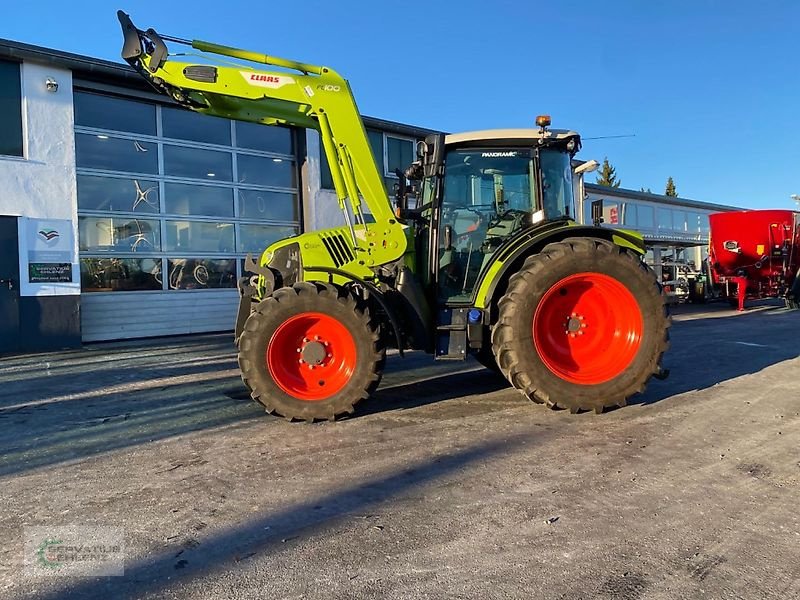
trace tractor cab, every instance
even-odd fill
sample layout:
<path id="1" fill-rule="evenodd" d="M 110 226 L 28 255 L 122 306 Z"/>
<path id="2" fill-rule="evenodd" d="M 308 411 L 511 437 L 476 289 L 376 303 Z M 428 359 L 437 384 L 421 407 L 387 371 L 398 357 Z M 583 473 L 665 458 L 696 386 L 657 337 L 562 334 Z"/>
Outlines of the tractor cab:
<path id="1" fill-rule="evenodd" d="M 580 147 L 580 136 L 572 131 L 547 129 L 550 117 L 537 118 L 540 129 L 518 129 L 481 131 L 442 136 L 430 136 L 420 147 L 420 160 L 408 175 L 422 179 L 422 196 L 418 215 L 428 230 L 422 242 L 426 250 L 416 255 L 431 262 L 428 269 L 418 269 L 419 274 L 429 273 L 429 283 L 435 285 L 439 303 L 473 303 L 476 289 L 500 250 L 513 245 L 520 235 L 534 228 L 558 222 L 563 224 L 575 218 L 575 205 L 571 159 Z"/>

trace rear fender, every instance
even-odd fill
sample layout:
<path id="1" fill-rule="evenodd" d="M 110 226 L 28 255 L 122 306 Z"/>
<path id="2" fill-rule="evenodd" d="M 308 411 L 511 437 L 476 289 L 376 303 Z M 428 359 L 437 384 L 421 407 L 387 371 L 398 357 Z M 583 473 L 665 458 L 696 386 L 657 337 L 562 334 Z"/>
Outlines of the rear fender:
<path id="1" fill-rule="evenodd" d="M 605 240 L 632 251 L 640 256 L 644 255 L 646 248 L 642 237 L 634 232 L 590 226 L 576 225 L 545 231 L 533 237 L 528 237 L 509 252 L 499 252 L 497 260 L 491 263 L 479 286 L 476 298 L 476 307 L 484 309 L 489 308 L 493 323 L 495 315 L 497 303 L 507 289 L 509 279 L 522 265 L 529 256 L 540 253 L 548 244 L 562 241 L 568 238 L 581 237 L 593 238 Z"/>

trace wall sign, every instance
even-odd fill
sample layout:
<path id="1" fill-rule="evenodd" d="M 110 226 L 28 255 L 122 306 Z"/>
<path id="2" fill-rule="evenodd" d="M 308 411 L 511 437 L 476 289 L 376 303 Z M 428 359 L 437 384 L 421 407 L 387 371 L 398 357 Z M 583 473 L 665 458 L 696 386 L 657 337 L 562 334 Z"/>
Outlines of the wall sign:
<path id="1" fill-rule="evenodd" d="M 29 263 L 28 267 L 28 279 L 30 283 L 72 283 L 72 263 Z"/>
<path id="2" fill-rule="evenodd" d="M 27 237 L 28 263 L 71 263 L 73 258 L 73 232 L 71 220 L 53 220 L 31 219 L 28 222 L 28 233 Z"/>
<path id="3" fill-rule="evenodd" d="M 21 295 L 28 296 L 75 294 L 80 293 L 80 283 L 74 280 L 78 266 L 75 238 L 75 223 L 67 219 L 39 219 L 21 217 L 20 222 L 20 253 Z"/>

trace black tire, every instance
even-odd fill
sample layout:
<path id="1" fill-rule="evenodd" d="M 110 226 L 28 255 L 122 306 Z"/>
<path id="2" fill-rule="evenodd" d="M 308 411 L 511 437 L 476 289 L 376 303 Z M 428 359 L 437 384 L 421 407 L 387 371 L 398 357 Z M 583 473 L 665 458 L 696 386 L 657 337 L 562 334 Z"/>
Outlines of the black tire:
<path id="1" fill-rule="evenodd" d="M 492 331 L 493 349 L 500 369 L 512 385 L 532 401 L 577 412 L 581 410 L 600 412 L 607 406 L 624 406 L 631 395 L 643 391 L 650 376 L 662 374 L 661 363 L 662 356 L 669 346 L 668 333 L 671 322 L 664 296 L 653 272 L 633 254 L 607 241 L 588 238 L 571 238 L 561 242 L 549 244 L 541 253 L 527 258 L 520 270 L 510 278 L 508 289 L 498 304 L 498 320 Z M 547 292 L 568 277 L 581 274 L 609 278 L 629 291 L 641 314 L 641 341 L 620 366 L 621 371 L 610 379 L 589 385 L 572 381 L 558 374 L 545 364 L 536 343 L 533 331 L 534 314 Z M 573 338 L 569 332 L 572 320 L 567 314 L 563 332 Z M 568 290 L 565 283 L 556 288 L 565 297 Z"/>
<path id="2" fill-rule="evenodd" d="M 277 414 L 289 420 L 297 419 L 311 422 L 317 419 L 334 420 L 337 416 L 353 413 L 356 405 L 370 396 L 379 384 L 385 362 L 385 351 L 379 343 L 379 327 L 371 322 L 368 308 L 360 305 L 351 294 L 339 287 L 317 283 L 304 282 L 279 289 L 259 303 L 246 322 L 239 343 L 238 360 L 243 380 L 250 390 L 252 398 L 262 404 L 268 412 Z M 304 313 L 320 313 L 342 325 L 350 333 L 355 349 L 354 368 L 341 389 L 331 396 L 313 400 L 303 399 L 284 390 L 275 380 L 268 364 L 267 352 L 278 328 L 292 318 Z M 272 348 L 276 353 L 293 362 L 303 355 Z"/>

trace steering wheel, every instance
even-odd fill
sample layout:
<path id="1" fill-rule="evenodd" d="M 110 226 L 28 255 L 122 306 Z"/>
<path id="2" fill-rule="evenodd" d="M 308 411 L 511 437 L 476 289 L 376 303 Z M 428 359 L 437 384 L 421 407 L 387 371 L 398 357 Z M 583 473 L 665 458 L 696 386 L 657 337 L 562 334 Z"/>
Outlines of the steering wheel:
<path id="1" fill-rule="evenodd" d="M 489 222 L 489 229 L 495 227 L 505 220 L 511 220 L 507 217 L 519 215 L 524 215 L 528 212 L 523 210 L 510 208 L 502 212 L 491 218 Z"/>

